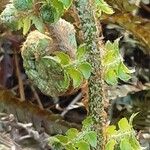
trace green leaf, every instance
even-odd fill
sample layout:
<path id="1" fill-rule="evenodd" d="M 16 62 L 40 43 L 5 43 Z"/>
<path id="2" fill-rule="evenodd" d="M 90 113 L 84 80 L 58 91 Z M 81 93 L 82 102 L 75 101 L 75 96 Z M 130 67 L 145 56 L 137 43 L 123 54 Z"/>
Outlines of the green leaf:
<path id="1" fill-rule="evenodd" d="M 118 71 L 118 77 L 122 80 L 126 82 L 127 81 L 132 77 L 128 74 L 130 71 L 122 62 L 119 66 Z"/>
<path id="2" fill-rule="evenodd" d="M 108 40 L 105 44 L 105 47 L 106 51 L 104 56 L 103 59 L 103 65 L 110 65 L 110 64 L 114 65 L 114 63 L 120 63 L 122 60 L 122 58 L 119 52 L 119 39 L 120 41 L 119 37 L 118 39 L 113 42 L 115 43 L 113 43 L 109 41 Z"/>
<path id="3" fill-rule="evenodd" d="M 119 70 L 119 72 L 118 76 L 121 80 L 125 82 L 129 80 L 130 78 L 131 80 L 131 76 L 129 74 L 122 72 Z"/>
<path id="4" fill-rule="evenodd" d="M 106 46 L 104 47 L 106 47 L 106 51 L 103 57 L 102 62 L 104 66 L 105 66 L 109 65 L 110 67 L 120 63 L 121 59 L 121 57 L 119 53 L 117 53 L 119 52 L 115 50 L 112 44 L 108 42 Z"/>
<path id="5" fill-rule="evenodd" d="M 59 140 L 60 139 L 58 139 L 55 137 L 49 137 L 48 141 L 48 145 L 51 147 L 52 147 L 56 150 L 62 150 L 62 145 Z"/>
<path id="6" fill-rule="evenodd" d="M 68 141 L 68 140 L 67 136 L 59 135 L 54 136 L 62 143 L 67 143 Z"/>
<path id="7" fill-rule="evenodd" d="M 83 126 L 82 125 L 83 130 L 87 130 L 86 129 L 91 127 L 93 123 L 92 117 L 87 117 L 87 118 L 83 120 L 82 124 Z"/>
<path id="8" fill-rule="evenodd" d="M 105 44 L 105 50 L 106 50 L 102 60 L 103 65 L 106 66 L 108 65 L 110 67 L 116 65 L 118 65 L 123 59 L 119 52 L 119 42 L 120 38 L 117 39 L 113 42 L 115 43 L 113 43 L 109 41 L 108 40 Z"/>
<path id="9" fill-rule="evenodd" d="M 49 56 L 45 56 L 41 58 L 44 58 L 42 59 L 48 60 L 48 59 L 58 62 L 56 63 L 60 63 L 58 58 L 56 57 Z"/>
<path id="10" fill-rule="evenodd" d="M 80 70 L 80 73 L 81 71 L 85 79 L 88 79 L 90 77 L 92 69 L 91 65 L 87 62 L 85 62 L 80 64 L 76 67 Z"/>
<path id="11" fill-rule="evenodd" d="M 68 88 L 70 84 L 70 79 L 67 73 L 65 71 L 64 76 L 64 80 L 61 86 L 62 86 L 63 89 L 68 89 Z"/>
<path id="12" fill-rule="evenodd" d="M 73 146 L 75 145 L 70 144 L 65 146 L 65 150 L 78 150 Z"/>
<path id="13" fill-rule="evenodd" d="M 37 29 L 38 30 L 43 33 L 44 31 L 44 24 L 42 19 L 36 16 L 32 16 L 31 18 L 32 20 L 33 25 L 34 24 Z"/>
<path id="14" fill-rule="evenodd" d="M 45 60 L 43 60 L 44 62 L 47 61 L 47 66 L 46 64 L 47 68 L 49 67 L 49 63 L 50 63 L 54 62 L 52 63 L 57 64 L 57 69 L 58 67 L 58 66 L 63 69 L 61 65 L 60 66 L 60 61 L 58 57 L 49 56 L 45 56 L 41 58 Z M 64 70 L 64 79 L 61 84 L 61 86 L 63 89 L 67 89 L 69 87 L 70 83 L 70 78 L 66 70 Z"/>
<path id="15" fill-rule="evenodd" d="M 57 15 L 56 13 L 55 19 L 56 21 L 63 15 L 64 11 L 64 5 L 62 1 L 58 0 L 51 0 L 51 4 L 53 5 L 53 8 L 54 6 L 57 11 Z"/>
<path id="16" fill-rule="evenodd" d="M 114 150 L 115 146 L 117 142 L 113 139 L 112 139 L 108 141 L 105 148 L 107 149 L 105 150 Z"/>
<path id="17" fill-rule="evenodd" d="M 23 19 L 23 35 L 26 35 L 28 32 L 30 28 L 31 24 L 31 19 L 28 17 L 27 17 Z"/>
<path id="18" fill-rule="evenodd" d="M 72 0 L 61 0 L 61 1 L 64 5 L 67 10 L 71 5 L 72 3 Z"/>
<path id="19" fill-rule="evenodd" d="M 117 133 L 116 128 L 116 126 L 114 125 L 112 125 L 108 127 L 106 131 L 109 136 L 113 135 Z"/>
<path id="20" fill-rule="evenodd" d="M 114 46 L 113 47 L 113 43 L 108 40 L 105 44 L 106 51 L 108 51 L 108 52 L 113 50 Z"/>
<path id="21" fill-rule="evenodd" d="M 49 137 L 48 139 L 50 144 L 53 144 L 55 142 L 60 142 L 60 140 L 58 138 L 54 137 Z"/>
<path id="22" fill-rule="evenodd" d="M 119 44 L 120 38 L 118 38 L 114 41 L 113 46 L 115 51 L 116 50 L 118 53 L 119 51 Z"/>
<path id="23" fill-rule="evenodd" d="M 68 74 L 69 74 L 73 81 L 73 87 L 76 88 L 80 86 L 83 81 L 83 77 L 82 73 L 73 67 L 68 67 L 70 68 L 66 68 L 68 69 L 66 70 Z"/>
<path id="24" fill-rule="evenodd" d="M 129 144 L 129 139 L 127 138 L 123 138 L 120 143 L 120 150 L 134 150 L 136 149 L 133 149 L 130 143 Z"/>
<path id="25" fill-rule="evenodd" d="M 69 64 L 71 60 L 70 59 L 69 55 L 68 55 L 63 52 L 58 52 L 56 53 L 55 53 L 58 58 L 60 59 L 60 63 L 63 65 L 65 65 Z"/>
<path id="26" fill-rule="evenodd" d="M 124 64 L 123 61 L 120 65 L 123 71 L 126 73 L 131 74 L 129 73 L 134 73 L 135 72 L 134 68 L 133 70 L 129 70 Z"/>
<path id="27" fill-rule="evenodd" d="M 23 20 L 21 19 L 18 20 L 18 25 L 17 29 L 20 30 L 22 27 L 23 29 L 24 23 L 23 25 Z"/>
<path id="28" fill-rule="evenodd" d="M 90 145 L 86 142 L 83 140 L 81 141 L 79 141 L 76 145 L 78 148 L 78 150 L 90 150 Z"/>
<path id="29" fill-rule="evenodd" d="M 118 123 L 119 129 L 122 130 L 126 130 L 127 131 L 131 129 L 131 127 L 127 119 L 126 118 L 122 118 Z"/>
<path id="30" fill-rule="evenodd" d="M 134 150 L 141 150 L 141 147 L 139 143 L 135 137 L 136 136 L 131 136 L 129 139 L 129 141 Z"/>
<path id="31" fill-rule="evenodd" d="M 97 136 L 96 132 L 92 131 L 91 131 L 87 133 L 84 138 L 91 146 L 96 148 L 97 144 Z"/>
<path id="32" fill-rule="evenodd" d="M 111 85 L 116 85 L 118 83 L 117 76 L 117 75 L 113 68 L 111 69 L 112 68 L 108 69 L 106 73 L 105 72 L 105 77 L 104 78 L 107 83 Z"/>
<path id="33" fill-rule="evenodd" d="M 76 54 L 77 59 L 81 60 L 85 57 L 86 51 L 86 46 L 87 45 L 83 44 L 79 46 L 77 50 L 77 56 Z"/>
<path id="34" fill-rule="evenodd" d="M 79 132 L 77 129 L 73 128 L 69 129 L 66 133 L 66 134 L 68 138 L 68 139 L 72 140 L 72 139 L 76 138 Z"/>
<path id="35" fill-rule="evenodd" d="M 109 14 L 113 14 L 114 12 L 112 8 L 103 0 L 96 0 L 96 2 L 97 8 L 104 12 L 104 13 Z"/>
<path id="36" fill-rule="evenodd" d="M 49 63 L 53 63 L 52 62 L 56 64 L 57 64 L 57 68 L 58 66 L 62 69 L 63 69 L 61 65 L 60 66 L 60 61 L 58 57 L 46 56 L 42 57 L 42 58 L 44 62 L 47 61 L 47 69 L 49 67 Z M 69 87 L 70 83 L 70 78 L 67 72 L 66 71 L 65 69 L 64 71 L 64 80 L 62 80 L 61 86 L 63 89 L 67 89 Z"/>
<path id="37" fill-rule="evenodd" d="M 112 67 L 120 62 L 120 58 L 119 60 L 120 57 L 116 54 L 116 52 L 112 50 L 112 51 L 107 52 L 103 58 L 102 60 L 103 66 L 107 66 L 111 68 Z M 117 62 L 117 60 L 118 60 L 118 61 Z"/>

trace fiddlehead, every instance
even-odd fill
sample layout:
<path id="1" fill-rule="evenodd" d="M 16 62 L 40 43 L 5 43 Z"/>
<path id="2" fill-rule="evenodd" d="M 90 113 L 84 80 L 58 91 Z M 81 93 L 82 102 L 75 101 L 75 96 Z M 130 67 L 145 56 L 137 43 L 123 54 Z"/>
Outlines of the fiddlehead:
<path id="1" fill-rule="evenodd" d="M 49 95 L 54 97 L 62 95 L 67 91 L 70 85 L 70 81 L 68 76 L 67 74 L 59 62 L 53 59 L 53 57 L 58 50 L 63 51 L 72 57 L 73 52 L 69 51 L 67 48 L 67 43 L 63 44 L 64 43 L 60 42 L 60 46 L 55 37 L 55 40 L 48 36 L 37 31 L 32 31 L 28 36 L 22 47 L 22 56 L 24 61 L 24 65 L 26 72 L 28 76 L 32 81 L 44 94 Z M 68 34 L 65 30 L 66 33 L 65 36 L 62 36 L 61 39 L 62 40 L 68 36 Z M 55 32 L 55 36 L 57 36 L 56 31 Z M 72 49 L 75 50 L 73 46 L 72 45 Z M 57 25 L 54 27 L 57 28 Z M 74 43 L 75 47 L 76 43 Z M 54 30 L 55 29 L 51 30 L 54 31 Z M 71 34 L 71 33 L 72 32 L 68 33 Z M 74 34 L 73 31 L 72 34 Z"/>
<path id="2" fill-rule="evenodd" d="M 24 66 L 25 69 L 28 76 L 32 81 L 44 94 L 49 95 L 54 97 L 62 95 L 68 91 L 71 87 L 71 81 L 67 73 L 64 69 L 59 60 L 57 61 L 55 57 L 52 57 L 58 52 L 63 52 L 67 54 L 69 54 L 68 55 L 72 61 L 75 60 L 75 55 L 77 47 L 75 37 L 75 31 L 72 25 L 64 20 L 60 19 L 55 25 L 56 26 L 49 26 L 49 37 L 45 34 L 43 34 L 38 31 L 32 31 L 28 36 L 22 47 L 21 53 L 23 58 Z"/>
<path id="3" fill-rule="evenodd" d="M 53 6 L 49 5 L 44 5 L 41 7 L 40 14 L 44 22 L 49 23 L 53 23 L 55 20 L 55 15 L 57 14 L 56 10 Z"/>

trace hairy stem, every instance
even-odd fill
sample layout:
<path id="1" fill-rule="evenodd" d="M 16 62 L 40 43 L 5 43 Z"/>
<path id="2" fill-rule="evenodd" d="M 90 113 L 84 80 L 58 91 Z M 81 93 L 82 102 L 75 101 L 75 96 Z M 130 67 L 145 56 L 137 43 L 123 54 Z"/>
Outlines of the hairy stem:
<path id="1" fill-rule="evenodd" d="M 88 61 L 91 63 L 92 67 L 92 74 L 89 80 L 89 115 L 92 116 L 94 123 L 93 129 L 98 135 L 98 143 L 96 149 L 96 150 L 100 150 L 104 149 L 104 144 L 105 140 L 103 132 L 104 122 L 105 122 L 104 111 L 104 91 L 103 86 L 104 86 L 102 66 L 101 63 L 101 58 L 103 49 L 103 45 L 101 40 L 100 38 L 101 28 L 100 30 L 100 25 L 95 16 L 95 7 L 92 0 L 76 0 L 75 4 L 80 18 L 81 24 L 81 29 L 83 33 L 84 42 L 86 43 L 88 52 Z"/>

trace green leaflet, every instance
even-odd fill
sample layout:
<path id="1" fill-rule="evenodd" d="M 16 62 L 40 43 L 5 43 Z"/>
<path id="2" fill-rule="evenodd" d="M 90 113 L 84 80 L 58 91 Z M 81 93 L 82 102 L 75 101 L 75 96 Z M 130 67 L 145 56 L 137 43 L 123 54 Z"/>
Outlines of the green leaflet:
<path id="1" fill-rule="evenodd" d="M 141 150 L 141 147 L 139 143 L 135 137 L 136 136 L 131 136 L 129 139 L 130 144 L 134 150 Z"/>
<path id="2" fill-rule="evenodd" d="M 68 65 L 71 61 L 71 60 L 69 56 L 70 55 L 68 55 L 63 52 L 56 52 L 55 54 L 59 59 L 61 64 L 64 65 Z"/>
<path id="3" fill-rule="evenodd" d="M 65 135 L 57 135 L 53 137 L 55 138 L 51 137 L 49 138 L 49 142 L 50 146 L 51 146 L 55 145 L 55 149 L 62 150 L 90 150 L 91 147 L 96 147 L 97 143 L 97 136 L 96 132 L 92 131 L 91 130 L 91 126 L 92 128 L 93 121 L 91 117 L 87 117 L 83 122 L 83 127 L 81 131 L 76 130 L 78 129 L 73 128 L 69 129 L 66 133 Z"/>
<path id="4" fill-rule="evenodd" d="M 124 82 L 128 81 L 131 77 L 131 75 L 130 74 L 134 72 L 133 70 L 129 70 L 125 65 L 123 62 L 123 59 L 121 55 L 120 56 L 119 47 L 119 39 L 121 38 L 114 40 L 114 43 L 113 43 L 109 41 L 106 42 L 105 47 L 105 53 L 102 59 L 102 64 L 104 67 L 104 78 L 107 83 L 111 85 L 116 85 L 118 82 L 118 78 L 124 81 Z"/>
<path id="5" fill-rule="evenodd" d="M 63 143 L 67 143 L 68 141 L 68 137 L 63 135 L 58 135 L 54 136 L 59 140 L 59 142 Z"/>
<path id="6" fill-rule="evenodd" d="M 107 149 L 105 150 L 114 150 L 115 146 L 117 142 L 113 139 L 112 139 L 107 142 L 109 143 L 107 143 L 105 148 Z"/>
<path id="7" fill-rule="evenodd" d="M 37 30 L 43 33 L 44 33 L 44 24 L 42 18 L 35 16 L 31 16 L 32 22 L 35 26 Z"/>
<path id="8" fill-rule="evenodd" d="M 122 118 L 118 123 L 119 129 L 122 130 L 128 130 L 126 131 L 131 130 L 131 126 L 126 118 Z"/>
<path id="9" fill-rule="evenodd" d="M 71 144 L 65 146 L 66 150 L 78 150 Z"/>
<path id="10" fill-rule="evenodd" d="M 60 0 L 64 5 L 67 10 L 71 5 L 72 3 L 72 0 Z"/>
<path id="11" fill-rule="evenodd" d="M 111 70 L 111 68 L 106 71 L 108 72 L 105 72 L 105 74 L 104 78 L 107 83 L 111 85 L 116 85 L 118 83 L 117 76 L 117 75 L 114 69 L 112 68 Z"/>
<path id="12" fill-rule="evenodd" d="M 31 19 L 28 17 L 27 17 L 23 19 L 23 35 L 26 35 L 30 29 L 31 23 Z"/>
<path id="13" fill-rule="evenodd" d="M 73 140 L 72 139 L 77 137 L 79 132 L 78 130 L 74 128 L 70 128 L 66 133 L 67 136 L 69 140 Z"/>
<path id="14" fill-rule="evenodd" d="M 116 126 L 112 125 L 108 127 L 106 131 L 106 132 L 109 136 L 113 135 L 117 133 L 116 128 Z"/>
<path id="15" fill-rule="evenodd" d="M 89 128 L 89 126 L 90 128 L 92 124 L 93 126 L 93 121 L 91 117 L 87 117 L 84 121 L 83 119 L 82 125 L 82 129 L 85 130 Z"/>
<path id="16" fill-rule="evenodd" d="M 87 141 L 92 147 L 96 147 L 97 143 L 97 134 L 93 131 L 91 131 L 87 133 L 84 137 L 85 141 Z"/>
<path id="17" fill-rule="evenodd" d="M 79 70 L 83 75 L 85 79 L 88 79 L 90 77 L 92 69 L 91 65 L 87 62 L 84 62 L 80 64 L 76 67 L 79 69 Z"/>
<path id="18" fill-rule="evenodd" d="M 59 0 L 51 0 L 50 2 L 52 6 L 56 9 L 57 13 L 55 17 L 56 17 L 55 19 L 57 22 L 62 15 L 63 15 L 65 8 L 64 9 L 64 4 Z"/>
<path id="19" fill-rule="evenodd" d="M 123 65 L 123 62 L 119 64 L 121 65 L 118 66 L 118 78 L 119 78 L 124 81 L 127 81 L 131 78 L 130 73 L 134 73 L 126 67 L 124 63 Z"/>
<path id="20" fill-rule="evenodd" d="M 79 141 L 76 145 L 76 146 L 78 149 L 79 150 L 90 150 L 90 147 L 89 143 L 88 143 L 83 140 Z"/>
<path id="21" fill-rule="evenodd" d="M 111 9 L 111 5 L 110 7 L 104 0 L 95 0 L 95 1 L 99 14 L 101 11 L 107 14 L 113 14 L 114 12 L 112 8 Z"/>
<path id="22" fill-rule="evenodd" d="M 106 145 L 106 150 L 113 150 L 117 149 L 122 150 L 141 150 L 141 147 L 139 143 L 136 138 L 135 133 L 135 132 L 131 123 L 133 119 L 136 115 L 137 114 L 134 114 L 130 117 L 129 122 L 126 118 L 122 118 L 118 123 L 118 130 L 117 130 L 115 125 L 112 125 L 107 128 L 106 132 L 108 141 Z"/>
<path id="23" fill-rule="evenodd" d="M 77 50 L 76 57 L 79 61 L 80 60 L 84 59 L 84 58 L 86 54 L 86 45 L 85 44 L 81 44 L 78 48 Z"/>
<path id="24" fill-rule="evenodd" d="M 123 138 L 120 143 L 120 150 L 134 150 L 131 145 L 128 138 Z"/>
<path id="25" fill-rule="evenodd" d="M 73 81 L 73 87 L 76 88 L 80 86 L 83 81 L 83 77 L 82 73 L 73 67 L 69 67 L 68 69 L 67 67 L 67 72 Z"/>

